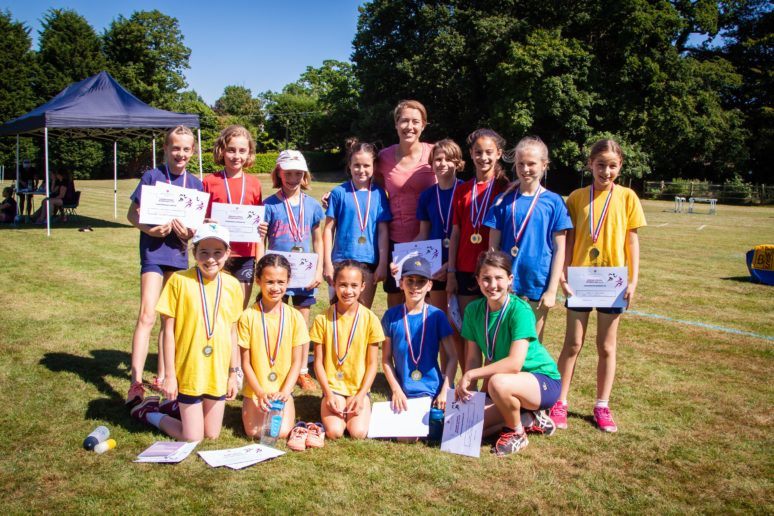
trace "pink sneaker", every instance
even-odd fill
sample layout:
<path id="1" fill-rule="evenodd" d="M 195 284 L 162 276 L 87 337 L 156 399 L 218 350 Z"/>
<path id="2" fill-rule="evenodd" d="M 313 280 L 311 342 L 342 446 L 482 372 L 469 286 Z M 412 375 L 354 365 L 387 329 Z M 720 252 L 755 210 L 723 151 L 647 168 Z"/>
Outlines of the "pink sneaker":
<path id="1" fill-rule="evenodd" d="M 300 422 L 291 430 L 287 442 L 287 447 L 294 451 L 304 451 L 306 448 L 306 444 L 308 433 L 307 426 L 305 422 Z"/>
<path id="2" fill-rule="evenodd" d="M 558 429 L 567 429 L 567 410 L 568 406 L 560 401 L 557 401 L 552 407 L 549 414 L 550 418 Z"/>
<path id="3" fill-rule="evenodd" d="M 324 428 L 321 423 L 317 423 L 317 424 L 309 422 L 307 425 L 308 434 L 306 440 L 306 448 L 321 448 L 324 446 L 325 432 Z"/>
<path id="4" fill-rule="evenodd" d="M 594 407 L 593 413 L 595 422 L 601 431 L 613 433 L 618 431 L 617 426 L 612 417 L 611 410 L 607 407 Z"/>

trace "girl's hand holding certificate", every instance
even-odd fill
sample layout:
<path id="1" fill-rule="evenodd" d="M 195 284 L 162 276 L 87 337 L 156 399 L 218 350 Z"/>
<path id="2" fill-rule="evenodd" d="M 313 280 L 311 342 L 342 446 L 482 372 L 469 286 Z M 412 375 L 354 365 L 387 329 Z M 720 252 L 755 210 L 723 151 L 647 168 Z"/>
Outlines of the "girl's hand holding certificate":
<path id="1" fill-rule="evenodd" d="M 460 379 L 456 387 L 455 391 L 456 399 L 460 400 L 464 402 L 469 400 L 472 396 L 472 392 L 468 390 L 472 381 L 466 372 Z"/>
<path id="2" fill-rule="evenodd" d="M 408 410 L 408 400 L 405 394 L 400 388 L 395 391 L 393 391 L 391 407 L 393 411 L 399 413 Z"/>

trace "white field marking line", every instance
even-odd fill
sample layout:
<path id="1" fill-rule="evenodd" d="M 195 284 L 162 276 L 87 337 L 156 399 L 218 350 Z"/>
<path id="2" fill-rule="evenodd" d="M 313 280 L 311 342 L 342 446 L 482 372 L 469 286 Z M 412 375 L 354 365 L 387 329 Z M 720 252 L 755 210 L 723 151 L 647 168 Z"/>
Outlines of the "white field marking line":
<path id="1" fill-rule="evenodd" d="M 691 321 L 676 319 L 666 316 L 641 312 L 633 310 L 627 310 L 627 313 L 642 317 L 656 319 L 708 329 L 740 335 L 753 337 L 765 340 L 774 341 L 774 336 L 770 336 L 747 331 L 694 321 Z"/>
<path id="2" fill-rule="evenodd" d="M 699 226 L 697 230 L 700 231 L 704 229 L 704 228 L 708 225 L 704 224 L 700 226 Z"/>
<path id="3" fill-rule="evenodd" d="M 657 225 L 657 227 L 663 227 L 668 225 L 670 223 L 664 223 Z"/>

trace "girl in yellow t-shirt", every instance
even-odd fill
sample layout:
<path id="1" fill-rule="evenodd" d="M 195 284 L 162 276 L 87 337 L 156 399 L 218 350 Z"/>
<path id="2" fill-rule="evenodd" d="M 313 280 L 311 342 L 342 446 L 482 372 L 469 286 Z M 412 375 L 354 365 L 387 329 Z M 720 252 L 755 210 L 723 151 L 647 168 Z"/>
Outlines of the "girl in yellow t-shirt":
<path id="1" fill-rule="evenodd" d="M 639 268 L 639 241 L 637 229 L 646 225 L 641 203 L 633 190 L 616 184 L 624 159 L 623 151 L 617 142 L 608 139 L 596 142 L 591 148 L 588 164 L 593 176 L 592 185 L 571 192 L 567 200 L 567 206 L 574 227 L 567 234 L 565 265 L 561 286 L 568 297 L 574 295 L 567 281 L 567 267 L 628 267 L 628 283 L 624 296 L 629 307 L 632 303 L 637 285 Z M 601 431 L 616 432 L 617 428 L 608 405 L 615 374 L 618 324 L 624 308 L 601 308 L 597 309 L 597 332 L 596 343 L 598 352 L 596 402 L 593 412 L 594 421 Z M 563 348 L 557 361 L 562 380 L 561 396 L 550 411 L 557 428 L 567 429 L 567 399 L 576 362 L 583 345 L 591 308 L 567 308 L 566 333 Z"/>
<path id="2" fill-rule="evenodd" d="M 259 260 L 255 273 L 255 280 L 260 289 L 259 297 L 253 305 L 245 310 L 238 323 L 238 337 L 246 383 L 243 392 L 242 418 L 245 431 L 248 437 L 259 437 L 272 400 L 285 402 L 284 414 L 279 436 L 286 439 L 296 418 L 292 391 L 303 363 L 303 346 L 309 343 L 308 331 L 301 313 L 283 302 L 291 273 L 291 266 L 286 258 L 277 254 L 266 254 Z"/>
<path id="3" fill-rule="evenodd" d="M 243 295 L 239 282 L 233 277 L 221 272 L 230 254 L 228 229 L 215 223 L 206 223 L 197 230 L 192 240 L 196 267 L 173 274 L 164 287 L 155 309 L 164 317 L 164 359 L 167 371 L 162 390 L 168 401 L 160 405 L 158 396 L 149 397 L 131 410 L 132 417 L 156 427 L 177 440 L 196 441 L 206 438 L 216 439 L 221 431 L 226 400 L 233 400 L 238 393 L 237 376 L 239 369 L 236 324 L 242 311 Z"/>
<path id="4" fill-rule="evenodd" d="M 315 318 L 310 334 L 315 350 L 315 372 L 323 392 L 321 407 L 322 420 L 327 438 L 338 439 L 348 430 L 351 437 L 360 439 L 367 436 L 371 412 L 369 392 L 376 375 L 379 358 L 379 344 L 385 339 L 379 318 L 370 310 L 357 301 L 365 287 L 365 274 L 361 264 L 353 260 L 344 260 L 336 264 L 333 274 L 334 289 L 338 300 L 324 313 Z"/>

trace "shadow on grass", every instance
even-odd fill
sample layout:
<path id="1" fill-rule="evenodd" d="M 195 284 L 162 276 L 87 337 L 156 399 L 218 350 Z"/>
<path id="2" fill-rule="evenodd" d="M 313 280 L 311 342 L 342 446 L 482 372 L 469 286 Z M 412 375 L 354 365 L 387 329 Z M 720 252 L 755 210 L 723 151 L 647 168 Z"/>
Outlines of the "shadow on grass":
<path id="1" fill-rule="evenodd" d="M 74 217 L 70 217 L 67 222 L 61 222 L 55 219 L 51 223 L 51 230 L 62 229 L 78 229 L 88 226 L 92 228 L 121 228 L 132 227 L 127 223 L 123 223 L 112 220 L 108 220 L 82 216 L 79 215 Z M 41 229 L 45 230 L 45 224 L 41 225 L 37 225 L 33 223 L 24 223 L 19 225 L 7 224 L 0 224 L 0 230 L 14 230 L 37 229 Z"/>
<path id="2" fill-rule="evenodd" d="M 750 276 L 748 275 L 746 276 L 733 276 L 720 278 L 723 280 L 728 281 L 732 281 L 744 283 L 753 283 Z"/>
<path id="3" fill-rule="evenodd" d="M 118 391 L 108 382 L 107 377 L 115 377 L 128 380 L 131 361 L 131 353 L 109 349 L 91 350 L 91 357 L 82 356 L 65 353 L 46 353 L 38 363 L 53 372 L 69 372 L 78 375 L 82 380 L 95 386 L 105 397 L 90 400 L 84 415 L 84 419 L 98 419 L 120 426 L 131 432 L 147 431 L 148 427 L 132 420 L 124 405 L 124 394 Z M 156 365 L 157 355 L 149 353 L 146 365 L 155 369 Z"/>

